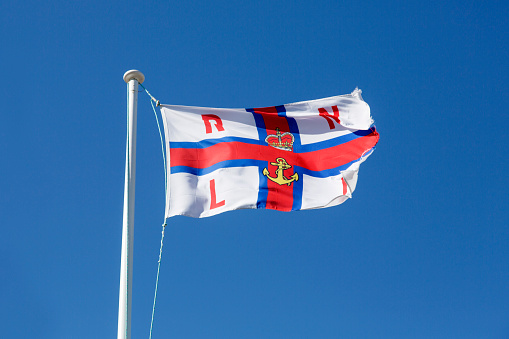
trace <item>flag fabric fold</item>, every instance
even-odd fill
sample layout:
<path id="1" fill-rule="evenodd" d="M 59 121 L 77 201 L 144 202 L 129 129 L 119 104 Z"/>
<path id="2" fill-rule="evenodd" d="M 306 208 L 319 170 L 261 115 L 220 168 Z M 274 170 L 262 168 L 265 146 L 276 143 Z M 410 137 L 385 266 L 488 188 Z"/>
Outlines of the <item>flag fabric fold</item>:
<path id="1" fill-rule="evenodd" d="M 235 209 L 260 208 L 288 211 L 320 208 L 338 205 L 351 197 L 356 186 L 359 166 L 374 150 L 379 138 L 371 117 L 369 105 L 363 101 L 360 90 L 356 89 L 352 94 L 264 108 L 240 109 L 211 108 L 167 105 L 161 105 L 166 141 L 167 175 L 166 218 L 177 215 L 196 217 L 207 217 Z"/>

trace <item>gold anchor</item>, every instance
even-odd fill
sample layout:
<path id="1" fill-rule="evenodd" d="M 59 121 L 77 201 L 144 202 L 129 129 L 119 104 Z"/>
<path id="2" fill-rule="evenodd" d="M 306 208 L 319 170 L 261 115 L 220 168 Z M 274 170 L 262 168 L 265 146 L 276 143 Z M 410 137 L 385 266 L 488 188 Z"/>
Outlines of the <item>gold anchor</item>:
<path id="1" fill-rule="evenodd" d="M 287 184 L 289 187 L 293 181 L 297 181 L 299 177 L 297 173 L 294 173 L 291 177 L 290 175 L 290 179 L 286 178 L 283 173 L 285 169 L 288 169 L 292 167 L 292 166 L 288 164 L 286 160 L 283 158 L 277 158 L 276 163 L 272 162 L 270 164 L 278 167 L 275 172 L 276 174 L 276 178 L 272 177 L 269 175 L 269 171 L 265 167 L 262 173 L 269 179 L 274 182 L 280 185 Z"/>

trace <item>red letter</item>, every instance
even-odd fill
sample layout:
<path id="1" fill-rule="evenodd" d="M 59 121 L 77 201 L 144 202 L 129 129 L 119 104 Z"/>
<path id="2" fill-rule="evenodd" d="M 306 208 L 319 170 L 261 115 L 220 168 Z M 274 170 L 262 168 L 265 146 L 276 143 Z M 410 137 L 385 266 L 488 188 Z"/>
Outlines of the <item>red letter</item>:
<path id="1" fill-rule="evenodd" d="M 224 131 L 223 124 L 222 126 L 222 121 L 217 115 L 209 114 L 205 114 L 201 116 L 204 122 L 206 130 L 206 133 L 212 133 L 212 129 L 211 120 L 213 120 L 218 131 Z"/>
<path id="2" fill-rule="evenodd" d="M 319 108 L 319 115 L 325 118 L 327 121 L 331 130 L 335 128 L 335 124 L 334 126 L 333 120 L 340 124 L 339 113 L 338 107 L 336 106 L 332 106 L 333 114 L 329 114 L 325 108 Z"/>
<path id="3" fill-rule="evenodd" d="M 218 204 L 216 201 L 215 181 L 215 179 L 212 179 L 211 181 L 210 179 L 210 185 L 211 201 L 210 208 L 211 210 L 225 205 L 225 200 L 221 201 Z"/>
<path id="4" fill-rule="evenodd" d="M 347 189 L 347 184 L 343 177 L 341 177 L 342 182 L 343 186 L 343 195 L 347 195 L 348 190 Z"/>

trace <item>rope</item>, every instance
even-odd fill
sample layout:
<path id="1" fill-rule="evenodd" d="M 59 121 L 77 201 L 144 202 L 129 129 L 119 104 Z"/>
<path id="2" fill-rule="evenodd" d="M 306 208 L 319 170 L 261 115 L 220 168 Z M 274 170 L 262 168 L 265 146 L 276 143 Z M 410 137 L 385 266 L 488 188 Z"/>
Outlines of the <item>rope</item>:
<path id="1" fill-rule="evenodd" d="M 165 180 L 165 197 L 167 193 L 167 175 L 166 158 L 164 148 L 164 143 L 163 139 L 160 125 L 158 117 L 156 110 L 154 106 L 154 101 L 156 104 L 156 106 L 160 106 L 160 101 L 155 99 L 149 92 L 142 84 L 139 84 L 145 91 L 150 98 L 151 98 L 151 102 L 150 102 L 153 109 L 153 110 L 157 125 L 160 138 L 163 161 Z"/>
<path id="2" fill-rule="evenodd" d="M 164 143 L 161 131 L 161 129 L 157 113 L 153 103 L 153 101 L 151 101 L 151 105 L 155 116 L 158 128 L 161 144 L 161 149 L 162 153 L 164 170 L 165 184 L 165 198 L 167 195 L 167 172 L 166 161 L 166 157 L 164 149 Z M 159 103 L 159 101 L 156 102 Z"/>
<path id="3" fill-rule="evenodd" d="M 155 99 L 141 83 L 139 85 L 141 86 L 150 97 L 152 101 L 156 102 L 156 106 L 160 106 L 160 101 Z"/>
<path id="4" fill-rule="evenodd" d="M 158 128 L 161 144 L 161 148 L 163 161 L 165 186 L 165 197 L 167 192 L 167 175 L 166 158 L 164 148 L 164 143 L 163 139 L 160 125 L 158 117 L 156 110 L 154 106 L 154 101 L 157 107 L 161 105 L 158 99 L 157 101 L 141 83 L 140 85 L 151 99 L 151 103 Z M 162 226 L 161 238 L 160 243 L 160 249 L 159 254 L 157 271 L 154 294 L 153 305 L 150 327 L 149 338 L 150 339 L 152 338 L 152 334 L 154 319 L 155 309 L 157 296 L 159 276 L 160 276 L 160 269 L 162 258 L 163 242 L 164 240 L 165 228 L 167 225 L 166 220 Z"/>
<path id="5" fill-rule="evenodd" d="M 152 337 L 152 333 L 154 317 L 156 302 L 157 293 L 158 287 L 158 283 L 160 272 L 160 268 L 162 256 L 163 242 L 164 238 L 165 228 L 167 226 L 166 221 L 162 226 L 161 238 L 159 255 L 157 272 L 156 279 L 155 289 L 153 302 L 153 306 L 151 319 L 150 330 L 149 339 L 153 338 Z"/>

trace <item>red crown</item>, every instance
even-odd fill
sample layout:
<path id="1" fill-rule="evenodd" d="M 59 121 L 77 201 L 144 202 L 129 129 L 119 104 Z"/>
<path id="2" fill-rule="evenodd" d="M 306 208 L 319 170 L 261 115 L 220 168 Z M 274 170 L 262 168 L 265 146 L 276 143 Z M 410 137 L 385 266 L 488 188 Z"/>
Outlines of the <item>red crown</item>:
<path id="1" fill-rule="evenodd" d="M 294 140 L 294 136 L 291 133 L 287 132 L 281 134 L 279 128 L 276 128 L 276 135 L 271 134 L 266 137 L 265 140 L 269 145 L 275 148 L 288 151 L 292 151 L 293 147 Z"/>

